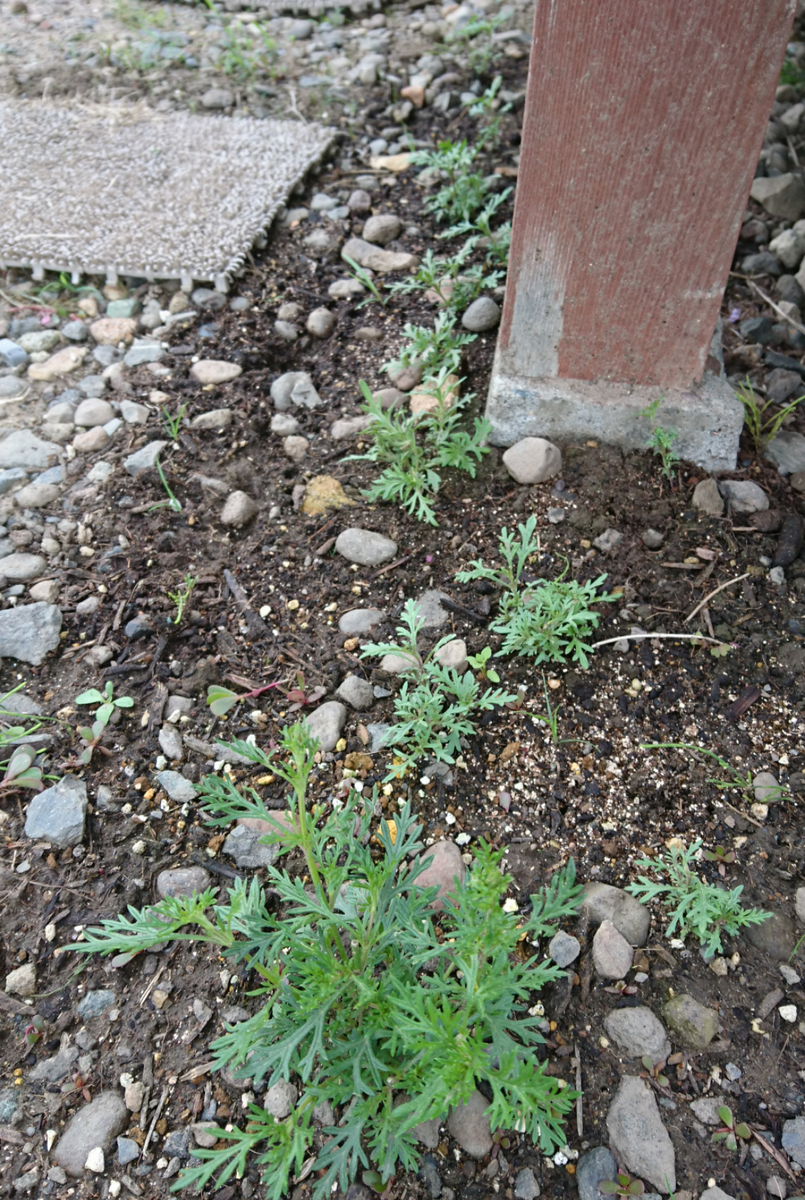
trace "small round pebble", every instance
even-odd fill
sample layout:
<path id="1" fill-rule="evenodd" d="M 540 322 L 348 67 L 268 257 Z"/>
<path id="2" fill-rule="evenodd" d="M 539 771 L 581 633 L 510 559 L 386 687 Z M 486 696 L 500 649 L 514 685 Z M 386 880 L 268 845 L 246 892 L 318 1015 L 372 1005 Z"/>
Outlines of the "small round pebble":
<path id="1" fill-rule="evenodd" d="M 462 326 L 471 332 L 484 332 L 495 328 L 499 323 L 501 315 L 500 306 L 490 297 L 482 296 L 475 300 L 467 309 L 462 317 Z"/>
<path id="2" fill-rule="evenodd" d="M 314 336 L 320 338 L 327 338 L 333 331 L 336 324 L 336 319 L 334 314 L 327 308 L 321 307 L 312 311 L 308 317 L 306 323 L 306 329 Z"/>

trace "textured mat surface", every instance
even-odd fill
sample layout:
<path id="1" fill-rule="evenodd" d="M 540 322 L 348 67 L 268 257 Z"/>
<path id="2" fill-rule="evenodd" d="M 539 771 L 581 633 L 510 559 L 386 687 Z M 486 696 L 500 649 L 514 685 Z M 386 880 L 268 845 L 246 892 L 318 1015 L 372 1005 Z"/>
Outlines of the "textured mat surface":
<path id="1" fill-rule="evenodd" d="M 299 122 L 151 114 L 148 110 L 57 106 L 3 101 L 0 105 L 0 142 L 4 150 L 0 194 L 0 265 L 30 268 L 37 275 L 44 269 L 84 274 L 106 274 L 111 282 L 118 274 L 214 283 L 222 288 L 242 264 L 255 239 L 266 228 L 308 168 L 320 159 L 332 140 L 332 130 Z"/>

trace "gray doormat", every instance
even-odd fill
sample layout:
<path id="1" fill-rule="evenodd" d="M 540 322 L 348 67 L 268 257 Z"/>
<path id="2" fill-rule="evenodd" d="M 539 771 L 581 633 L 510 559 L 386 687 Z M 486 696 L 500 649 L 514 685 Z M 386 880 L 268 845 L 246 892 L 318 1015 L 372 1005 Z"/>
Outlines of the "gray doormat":
<path id="1" fill-rule="evenodd" d="M 67 271 L 75 277 L 104 274 L 113 283 L 118 275 L 180 280 L 185 288 L 196 282 L 210 282 L 225 290 L 258 236 L 265 230 L 303 174 L 325 154 L 334 131 L 302 122 L 154 114 L 146 108 L 72 106 L 3 101 L 0 105 L 0 144 L 4 148 L 0 186 L 0 267 L 27 267 L 39 278 L 44 270 Z"/>

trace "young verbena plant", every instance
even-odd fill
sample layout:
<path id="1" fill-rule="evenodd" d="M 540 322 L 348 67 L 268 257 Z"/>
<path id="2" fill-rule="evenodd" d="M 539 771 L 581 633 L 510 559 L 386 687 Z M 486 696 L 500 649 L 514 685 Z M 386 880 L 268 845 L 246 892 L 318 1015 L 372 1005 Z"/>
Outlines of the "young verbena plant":
<path id="1" fill-rule="evenodd" d="M 722 935 L 735 936 L 742 928 L 762 923 L 771 915 L 765 911 L 743 907 L 740 898 L 743 890 L 741 886 L 728 890 L 706 882 L 697 875 L 694 864 L 702 845 L 701 841 L 696 841 L 689 847 L 671 846 L 665 854 L 655 859 L 644 857 L 635 861 L 637 870 L 652 871 L 655 879 L 640 874 L 637 882 L 629 884 L 625 889 L 642 902 L 660 900 L 669 912 L 670 920 L 665 932 L 666 937 L 695 935 L 707 955 L 722 954 Z"/>
<path id="2" fill-rule="evenodd" d="M 218 1131 L 227 1147 L 192 1151 L 197 1163 L 181 1175 L 174 1189 L 215 1180 L 220 1187 L 255 1153 L 269 1200 L 279 1200 L 310 1158 L 313 1200 L 324 1200 L 363 1170 L 376 1170 L 382 1187 L 398 1170 L 416 1170 L 421 1153 L 412 1129 L 465 1101 L 483 1080 L 491 1090 L 489 1117 L 493 1129 L 517 1126 L 547 1154 L 564 1145 L 562 1120 L 575 1098 L 537 1057 L 538 1019 L 527 1012 L 535 994 L 561 972 L 527 949 L 576 912 L 578 892 L 572 859 L 533 900 L 529 918 L 505 912 L 501 902 L 511 879 L 500 871 L 502 852 L 481 845 L 467 877 L 447 900 L 436 930 L 430 905 L 437 889 L 417 887 L 417 876 L 431 859 L 415 860 L 423 846 L 408 803 L 396 817 L 394 830 L 383 820 L 378 831 L 379 853 L 368 845 L 375 800 L 352 793 L 342 809 L 307 808 L 306 791 L 317 747 L 302 724 L 285 729 L 279 751 L 271 756 L 247 742 L 232 745 L 278 775 L 292 789 L 287 825 L 265 839 L 277 843 L 280 855 L 296 850 L 304 857 L 308 880 L 273 865 L 267 868 L 268 884 L 280 898 L 281 910 L 269 909 L 261 886 L 240 880 L 216 904 L 212 890 L 196 897 L 174 897 L 84 932 L 83 953 L 132 953 L 169 939 L 206 942 L 254 973 L 261 1009 L 214 1042 L 215 1065 L 261 1081 L 293 1080 L 301 1094 L 290 1116 L 280 1121 L 253 1103 L 242 1127 Z M 238 794 L 231 782 L 209 775 L 199 789 L 208 814 L 216 824 L 266 811 Z M 336 1111 L 336 1121 L 314 1141 L 313 1109 L 328 1102 Z"/>
<path id="3" fill-rule="evenodd" d="M 674 444 L 679 436 L 677 431 L 660 425 L 656 419 L 657 413 L 662 401 L 662 397 L 658 397 L 641 412 L 640 416 L 649 420 L 651 429 L 647 445 L 661 460 L 661 473 L 669 482 L 673 481 L 674 471 L 678 464 L 680 459 L 674 448 Z"/>
<path id="4" fill-rule="evenodd" d="M 532 515 L 525 524 L 518 525 L 519 539 L 505 527 L 501 531 L 499 550 L 504 565 L 497 568 L 486 567 L 480 559 L 472 562 L 469 570 L 457 573 L 456 578 L 461 583 L 483 578 L 502 589 L 497 617 L 490 625 L 490 630 L 503 634 L 503 643 L 497 655 L 517 654 L 533 657 L 536 663 L 549 662 L 565 663 L 569 658 L 587 668 L 592 647 L 586 640 L 599 623 L 600 615 L 590 606 L 614 599 L 608 594 L 598 594 L 598 590 L 605 582 L 606 574 L 584 584 L 573 580 L 540 580 L 524 583 L 522 577 L 529 558 L 541 551 L 536 532 L 536 517 Z"/>
<path id="5" fill-rule="evenodd" d="M 364 400 L 363 410 L 373 419 L 364 436 L 372 439 L 372 446 L 365 454 L 352 457 L 382 464 L 384 469 L 364 493 L 367 499 L 397 503 L 418 520 L 437 526 L 434 503 L 442 484 L 442 470 L 455 467 L 475 478 L 477 463 L 488 450 L 485 444 L 490 428 L 487 420 L 476 418 L 472 434 L 458 427 L 464 411 L 473 394 L 458 398 L 455 393 L 460 381 L 450 384 L 444 375 L 428 382 L 426 387 L 435 396 L 436 404 L 433 409 L 415 416 L 403 409 L 385 409 L 374 398 L 365 381 L 359 381 Z"/>
<path id="6" fill-rule="evenodd" d="M 395 699 L 395 723 L 387 736 L 385 745 L 399 751 L 386 780 L 400 777 L 422 757 L 428 755 L 439 761 L 452 764 L 460 752 L 461 738 L 471 736 L 475 732 L 474 714 L 500 707 L 515 700 L 516 696 L 500 688 L 481 691 L 477 678 L 469 669 L 462 677 L 456 670 L 443 667 L 436 656 L 439 650 L 453 639 L 450 635 L 440 640 L 425 659 L 421 656 L 417 644 L 419 634 L 424 626 L 417 604 L 409 599 L 404 606 L 397 632 L 398 643 L 366 644 L 361 652 L 364 657 L 397 654 L 410 662 L 408 675 Z"/>
<path id="7" fill-rule="evenodd" d="M 402 332 L 411 344 L 402 348 L 397 359 L 385 364 L 383 370 L 389 374 L 396 374 L 408 367 L 416 365 L 421 366 L 425 375 L 455 374 L 459 371 L 463 347 L 476 340 L 477 335 L 453 332 L 457 317 L 455 313 L 440 312 L 432 329 L 422 326 L 405 325 Z"/>

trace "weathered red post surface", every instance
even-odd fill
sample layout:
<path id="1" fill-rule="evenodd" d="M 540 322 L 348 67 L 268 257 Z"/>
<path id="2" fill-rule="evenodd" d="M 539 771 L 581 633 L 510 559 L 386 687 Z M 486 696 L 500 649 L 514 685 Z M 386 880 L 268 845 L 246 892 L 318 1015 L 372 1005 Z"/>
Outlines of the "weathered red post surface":
<path id="1" fill-rule="evenodd" d="M 650 424 L 638 414 L 654 399 L 664 397 L 655 421 L 678 432 L 678 453 L 712 470 L 734 468 L 743 412 L 710 353 L 721 300 L 796 7 L 796 0 L 537 0 L 506 298 L 487 406 L 494 444 L 508 445 L 528 435 L 565 440 L 593 437 L 628 448 L 645 446 Z"/>

